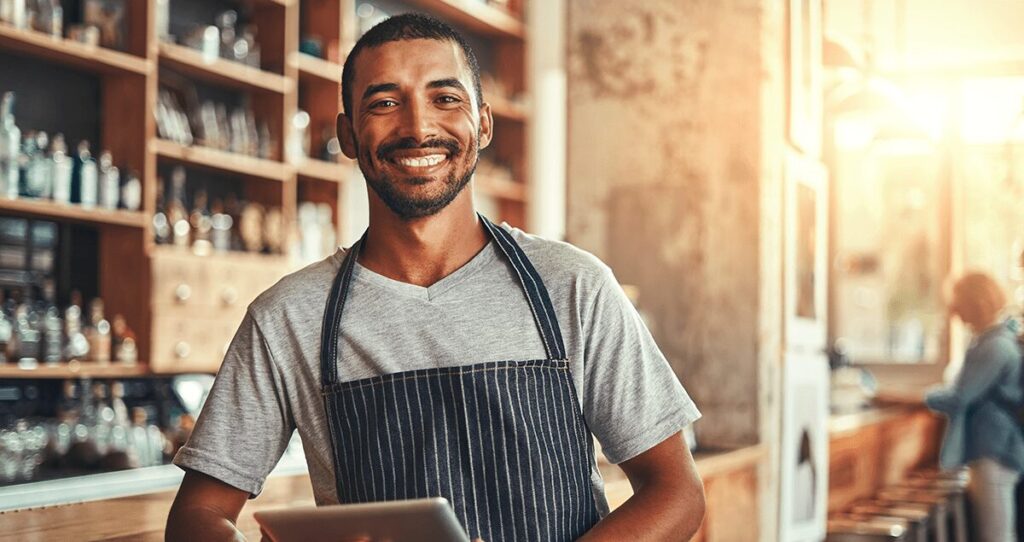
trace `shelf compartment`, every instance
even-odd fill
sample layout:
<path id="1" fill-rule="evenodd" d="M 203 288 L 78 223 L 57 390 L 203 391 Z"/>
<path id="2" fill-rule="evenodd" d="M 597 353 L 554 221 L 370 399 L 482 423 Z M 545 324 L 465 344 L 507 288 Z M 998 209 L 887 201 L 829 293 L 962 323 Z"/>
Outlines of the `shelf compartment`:
<path id="1" fill-rule="evenodd" d="M 208 63 L 199 52 L 184 46 L 168 43 L 161 43 L 159 49 L 161 65 L 203 80 L 243 90 L 255 90 L 280 94 L 291 92 L 294 87 L 294 82 L 284 76 L 261 70 L 236 62 L 219 58 Z"/>
<path id="2" fill-rule="evenodd" d="M 475 180 L 476 188 L 481 194 L 505 200 L 509 200 L 519 202 L 526 202 L 527 198 L 526 186 L 522 183 L 506 180 L 500 180 L 495 178 L 484 176 L 477 176 Z"/>
<path id="3" fill-rule="evenodd" d="M 305 159 L 297 168 L 298 175 L 310 179 L 339 183 L 343 182 L 347 179 L 351 163 L 334 163 L 316 159 Z"/>
<path id="4" fill-rule="evenodd" d="M 289 181 L 294 173 L 294 168 L 284 163 L 199 146 L 187 147 L 170 141 L 159 139 L 151 139 L 150 148 L 158 157 L 188 165 L 210 170 L 281 182 Z"/>
<path id="5" fill-rule="evenodd" d="M 148 220 L 143 213 L 123 210 L 110 210 L 97 207 L 88 208 L 73 204 L 64 204 L 46 200 L 18 199 L 0 199 L 0 213 L 10 213 L 22 216 L 69 221 L 99 226 L 117 226 L 137 228 L 144 228 L 148 226 Z"/>
<path id="6" fill-rule="evenodd" d="M 33 368 L 21 368 L 15 363 L 0 365 L 0 378 L 45 379 L 103 378 L 123 378 L 147 376 L 149 372 L 147 365 L 139 363 L 134 365 L 124 365 L 116 363 L 104 364 L 98 364 L 94 362 L 69 362 L 55 366 L 39 365 Z"/>
<path id="7" fill-rule="evenodd" d="M 517 18 L 505 10 L 486 5 L 472 0 L 409 0 L 410 4 L 426 9 L 440 17 L 472 31 L 493 36 L 519 39 L 523 39 L 525 34 L 524 24 Z"/>
<path id="8" fill-rule="evenodd" d="M 0 24 L 0 49 L 6 49 L 20 52 L 34 57 L 56 62 L 78 69 L 94 73 L 110 75 L 122 75 L 126 74 L 145 75 L 152 71 L 150 61 L 125 53 L 96 46 L 91 46 L 62 38 L 53 37 L 33 30 L 21 30 L 5 24 Z"/>
<path id="9" fill-rule="evenodd" d="M 304 81 L 335 84 L 340 86 L 341 82 L 341 74 L 343 65 L 325 60 L 303 53 L 295 53 L 291 58 L 291 62 L 298 70 L 300 79 Z"/>

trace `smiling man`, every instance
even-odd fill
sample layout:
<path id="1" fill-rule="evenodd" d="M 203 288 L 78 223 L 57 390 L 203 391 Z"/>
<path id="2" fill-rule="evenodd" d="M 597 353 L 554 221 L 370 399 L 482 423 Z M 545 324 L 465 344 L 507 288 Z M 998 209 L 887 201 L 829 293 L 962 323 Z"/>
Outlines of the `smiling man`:
<path id="1" fill-rule="evenodd" d="M 174 459 L 187 472 L 169 517 L 167 537 L 174 540 L 241 538 L 234 524 L 247 498 L 257 495 L 295 430 L 301 435 L 317 504 L 351 503 L 444 496 L 469 534 L 489 541 L 686 540 L 698 529 L 704 511 L 703 488 L 679 430 L 700 416 L 608 268 L 596 258 L 565 243 L 546 240 L 490 221 L 474 212 L 471 180 L 481 152 L 494 136 L 491 112 L 482 95 L 476 58 L 459 33 L 433 18 L 411 14 L 394 17 L 366 32 L 347 57 L 342 78 L 344 112 L 336 127 L 346 155 L 357 160 L 369 187 L 369 229 L 358 243 L 281 280 L 251 304 L 233 341 L 190 441 Z M 635 495 L 610 514 L 594 455 L 594 436 L 609 459 L 623 467 Z"/>

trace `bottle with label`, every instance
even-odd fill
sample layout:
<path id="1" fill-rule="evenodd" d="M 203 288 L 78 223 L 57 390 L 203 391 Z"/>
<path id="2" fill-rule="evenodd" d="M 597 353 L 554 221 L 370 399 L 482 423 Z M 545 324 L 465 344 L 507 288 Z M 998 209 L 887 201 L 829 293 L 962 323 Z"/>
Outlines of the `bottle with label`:
<path id="1" fill-rule="evenodd" d="M 21 136 L 21 130 L 16 126 L 13 111 L 15 92 L 5 92 L 0 100 L 0 196 L 15 199 L 18 195 L 19 177 L 18 158 L 20 154 Z"/>
<path id="2" fill-rule="evenodd" d="M 66 204 L 71 202 L 71 185 L 74 166 L 73 160 L 68 155 L 68 149 L 63 134 L 57 133 L 53 138 L 50 151 L 50 157 L 52 176 L 52 198 L 55 202 Z"/>
<path id="3" fill-rule="evenodd" d="M 49 139 L 45 131 L 35 132 L 30 152 L 26 152 L 27 161 L 22 189 L 25 197 L 33 198 L 50 199 L 52 192 L 52 160 L 46 155 L 46 150 L 49 146 Z"/>
<path id="4" fill-rule="evenodd" d="M 98 168 L 96 162 L 91 155 L 89 141 L 83 140 L 77 147 L 75 170 L 72 179 L 72 203 L 77 203 L 89 207 L 96 205 L 98 194 Z"/>
<path id="5" fill-rule="evenodd" d="M 98 197 L 100 206 L 106 209 L 112 210 L 117 209 L 120 196 L 120 178 L 119 169 L 113 163 L 112 154 L 105 150 L 100 154 L 98 162 L 99 172 L 99 180 L 98 184 L 99 192 Z"/>
<path id="6" fill-rule="evenodd" d="M 81 294 L 77 291 L 73 291 L 71 295 L 71 303 L 65 310 L 65 332 L 67 340 L 64 357 L 66 361 L 79 360 L 86 360 L 89 354 L 89 342 L 82 330 Z"/>
<path id="7" fill-rule="evenodd" d="M 95 362 L 104 363 L 109 363 L 111 360 L 111 326 L 104 316 L 104 305 L 102 299 L 96 298 L 91 302 L 90 309 L 90 319 L 91 325 L 86 335 L 89 342 L 90 359 Z"/>

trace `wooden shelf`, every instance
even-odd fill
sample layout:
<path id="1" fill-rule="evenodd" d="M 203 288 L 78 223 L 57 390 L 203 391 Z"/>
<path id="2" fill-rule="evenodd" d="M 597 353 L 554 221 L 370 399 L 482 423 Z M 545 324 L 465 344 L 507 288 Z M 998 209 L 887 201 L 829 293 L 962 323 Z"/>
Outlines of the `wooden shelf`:
<path id="1" fill-rule="evenodd" d="M 95 207 L 88 208 L 73 204 L 62 204 L 47 200 L 19 199 L 0 199 L 0 212 L 9 213 L 31 217 L 69 221 L 101 226 L 116 226 L 140 228 L 148 227 L 148 220 L 144 213 L 120 210 L 111 210 Z"/>
<path id="2" fill-rule="evenodd" d="M 347 179 L 350 165 L 342 163 L 333 163 L 316 159 L 307 159 L 298 166 L 298 174 L 299 176 L 316 180 L 341 183 Z"/>
<path id="3" fill-rule="evenodd" d="M 336 84 L 340 86 L 343 66 L 340 64 L 321 59 L 304 53 L 297 53 L 291 56 L 291 63 L 298 69 L 300 80 L 305 81 Z"/>
<path id="4" fill-rule="evenodd" d="M 205 147 L 196 146 L 188 147 L 166 140 L 158 139 L 151 139 L 150 144 L 150 149 L 160 157 L 173 161 L 205 169 L 281 182 L 287 181 L 293 176 L 294 168 L 281 162 L 252 157 Z"/>
<path id="5" fill-rule="evenodd" d="M 409 0 L 409 3 L 418 6 L 471 31 L 492 36 L 520 39 L 524 39 L 525 31 L 523 23 L 518 19 L 505 10 L 483 4 L 476 0 Z"/>
<path id="6" fill-rule="evenodd" d="M 51 379 L 99 378 L 122 378 L 146 376 L 150 374 L 146 364 L 138 364 L 129 366 L 116 363 L 105 364 L 101 365 L 93 362 L 70 362 L 55 366 L 39 365 L 34 368 L 22 368 L 14 363 L 0 365 L 0 378 L 15 378 L 24 379 L 28 378 Z"/>
<path id="7" fill-rule="evenodd" d="M 91 46 L 62 38 L 52 37 L 46 34 L 31 30 L 21 30 L 6 24 L 0 24 L 0 50 L 9 49 L 43 59 L 60 63 L 75 68 L 94 73 L 117 75 L 129 74 L 146 75 L 151 71 L 151 65 L 147 60 L 133 55 L 100 47 Z"/>
<path id="8" fill-rule="evenodd" d="M 161 43 L 159 47 L 160 65 L 170 67 L 185 74 L 210 82 L 224 85 L 241 90 L 253 90 L 283 94 L 292 91 L 295 82 L 283 76 L 254 68 L 238 62 L 218 58 L 208 63 L 201 53 L 187 47 L 170 43 Z"/>
<path id="9" fill-rule="evenodd" d="M 519 122 L 526 122 L 528 117 L 525 108 L 521 105 L 515 102 L 510 101 L 503 97 L 493 97 L 486 100 L 491 106 L 492 115 L 496 118 L 501 119 Z"/>
<path id="10" fill-rule="evenodd" d="M 475 180 L 476 188 L 481 194 L 497 198 L 508 200 L 523 202 L 527 200 L 526 188 L 524 184 L 512 181 L 502 180 L 484 176 L 477 176 Z"/>

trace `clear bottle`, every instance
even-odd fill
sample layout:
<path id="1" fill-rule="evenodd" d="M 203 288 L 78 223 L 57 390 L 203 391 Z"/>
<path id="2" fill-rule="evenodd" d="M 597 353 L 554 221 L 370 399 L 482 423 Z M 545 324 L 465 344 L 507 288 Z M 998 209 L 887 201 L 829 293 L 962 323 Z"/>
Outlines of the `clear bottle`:
<path id="1" fill-rule="evenodd" d="M 100 154 L 98 162 L 99 172 L 99 176 L 98 187 L 99 191 L 98 196 L 99 203 L 102 208 L 113 210 L 117 209 L 120 196 L 120 173 L 118 168 L 113 165 L 113 159 L 110 151 L 105 150 Z"/>
<path id="2" fill-rule="evenodd" d="M 55 303 L 55 288 L 52 280 L 47 280 L 43 288 L 43 300 L 41 309 L 42 315 L 42 323 L 41 327 L 42 337 L 41 357 L 44 364 L 55 365 L 62 361 L 64 352 L 63 343 L 63 322 L 60 316 L 60 312 Z"/>
<path id="3" fill-rule="evenodd" d="M 13 111 L 15 96 L 15 92 L 5 92 L 0 100 L 0 196 L 15 199 L 18 195 L 19 177 L 18 158 L 20 154 L 21 132 L 15 122 Z"/>
<path id="4" fill-rule="evenodd" d="M 82 323 L 81 296 L 78 291 L 73 291 L 71 295 L 71 303 L 65 310 L 65 323 L 66 343 L 64 357 L 67 361 L 88 359 L 89 353 L 89 342 L 82 330 Z"/>
<path id="5" fill-rule="evenodd" d="M 53 138 L 50 150 L 50 156 L 52 175 L 52 199 L 56 202 L 66 204 L 71 202 L 71 186 L 74 167 L 74 162 L 68 154 L 68 149 L 63 134 L 57 133 Z"/>
<path id="6" fill-rule="evenodd" d="M 77 203 L 87 207 L 96 206 L 98 194 L 98 170 L 96 162 L 91 155 L 89 142 L 84 140 L 77 145 L 76 162 L 75 172 L 72 179 L 72 203 Z"/>
<path id="7" fill-rule="evenodd" d="M 17 308 L 15 314 L 15 331 L 17 346 L 17 361 L 20 366 L 32 367 L 38 363 L 39 356 L 40 334 L 37 328 L 33 324 L 32 307 L 32 303 L 22 303 Z"/>
<path id="8" fill-rule="evenodd" d="M 109 363 L 111 360 L 111 326 L 104 316 L 104 305 L 102 299 L 98 298 L 94 298 L 91 303 L 90 308 L 90 319 L 91 325 L 86 334 L 89 344 L 90 360 L 99 363 Z"/>
<path id="9" fill-rule="evenodd" d="M 172 238 L 171 226 L 166 213 L 165 204 L 165 185 L 162 176 L 157 176 L 156 203 L 156 211 L 153 217 L 152 222 L 154 240 L 156 244 L 167 244 L 171 242 Z"/>
<path id="10" fill-rule="evenodd" d="M 24 197 L 28 194 L 29 176 L 31 169 L 31 164 L 35 160 L 38 150 L 36 146 L 36 133 L 33 131 L 29 131 L 23 135 L 22 142 L 17 160 L 18 166 L 18 178 L 17 197 Z"/>
<path id="11" fill-rule="evenodd" d="M 185 199 L 186 177 L 184 167 L 178 166 L 172 171 L 171 180 L 171 197 L 167 207 L 167 217 L 173 233 L 173 243 L 180 247 L 188 247 L 190 241 L 191 229 L 184 201 Z"/>
<path id="12" fill-rule="evenodd" d="M 38 22 L 39 30 L 53 37 L 63 37 L 63 9 L 60 0 L 40 0 L 40 13 L 38 16 Z"/>
<path id="13" fill-rule="evenodd" d="M 23 195 L 30 198 L 50 199 L 52 192 L 52 161 L 46 151 L 49 146 L 49 139 L 45 131 L 39 131 L 35 133 L 31 147 L 31 154 L 27 155 L 28 161 L 23 182 Z"/>
<path id="14" fill-rule="evenodd" d="M 130 171 L 124 182 L 120 188 L 120 206 L 125 209 L 131 211 L 138 211 L 141 206 L 142 192 L 142 186 L 138 173 L 134 171 Z"/>
<path id="15" fill-rule="evenodd" d="M 7 356 L 8 346 L 13 338 L 14 328 L 13 323 L 7 312 L 4 308 L 3 297 L 3 291 L 0 289 L 0 364 L 7 363 Z"/>

